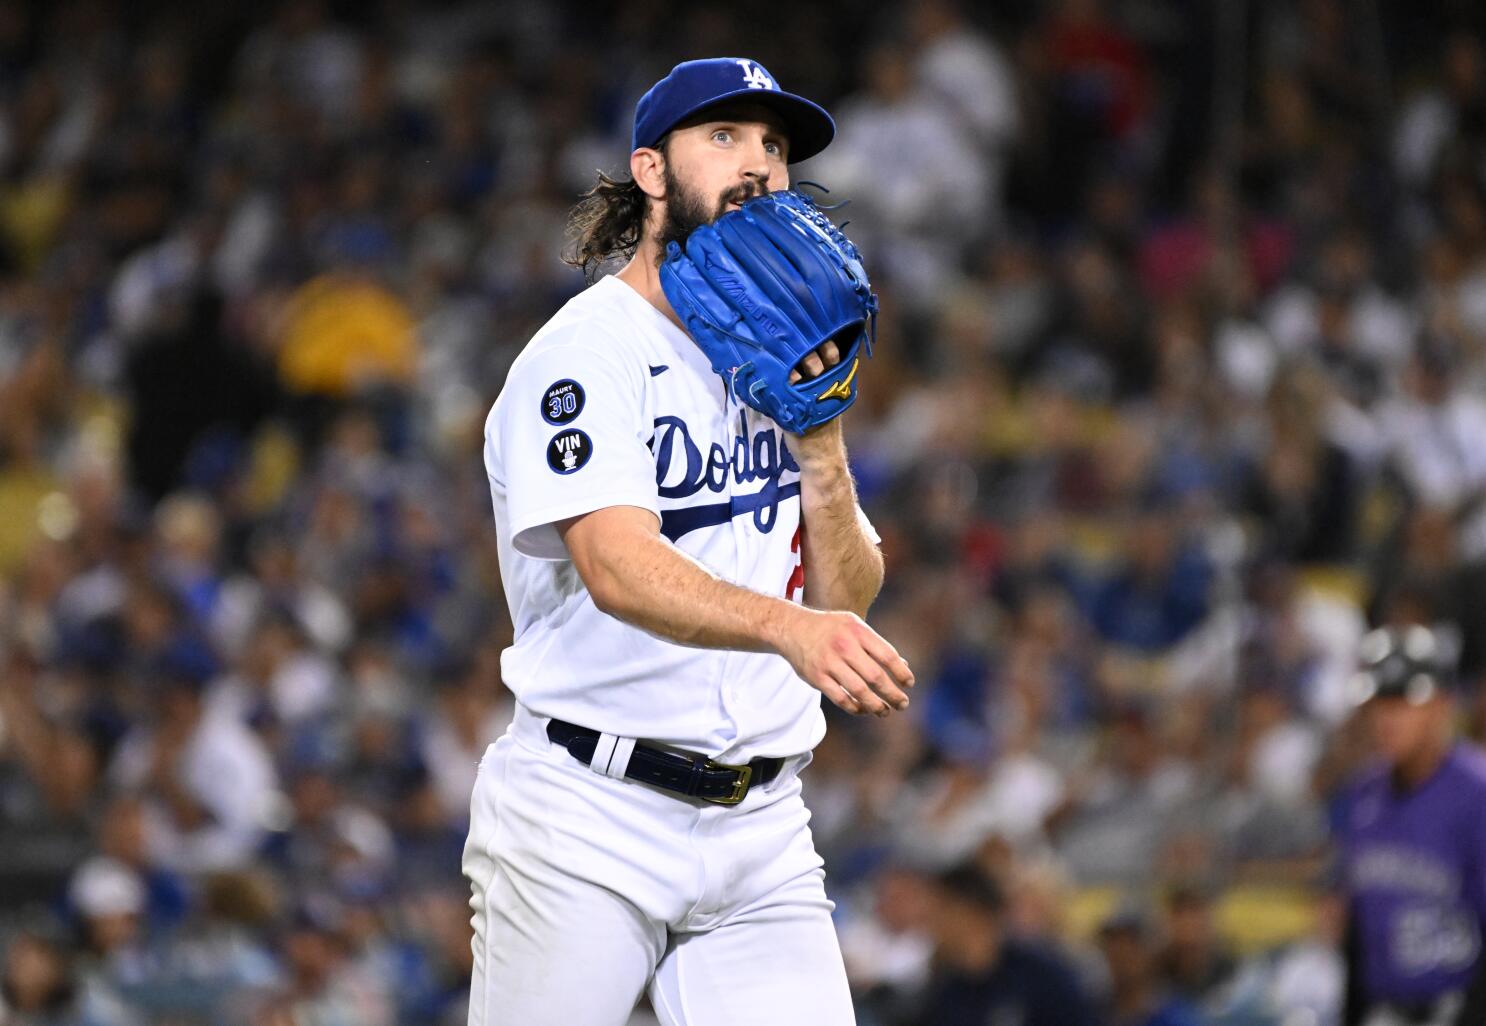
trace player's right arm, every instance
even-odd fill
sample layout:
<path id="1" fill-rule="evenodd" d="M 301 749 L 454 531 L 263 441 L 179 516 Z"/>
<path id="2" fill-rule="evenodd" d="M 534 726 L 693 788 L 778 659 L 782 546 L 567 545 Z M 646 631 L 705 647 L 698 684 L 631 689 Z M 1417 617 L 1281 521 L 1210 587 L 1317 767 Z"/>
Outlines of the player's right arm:
<path id="1" fill-rule="evenodd" d="M 893 647 L 853 613 L 810 609 L 781 598 L 764 595 L 725 581 L 660 535 L 660 521 L 649 509 L 616 505 L 559 522 L 556 527 L 593 602 L 602 611 L 642 629 L 681 644 L 710 648 L 776 652 L 785 658 L 799 676 L 844 710 L 884 715 L 908 705 L 905 689 L 913 687 L 913 672 Z"/>

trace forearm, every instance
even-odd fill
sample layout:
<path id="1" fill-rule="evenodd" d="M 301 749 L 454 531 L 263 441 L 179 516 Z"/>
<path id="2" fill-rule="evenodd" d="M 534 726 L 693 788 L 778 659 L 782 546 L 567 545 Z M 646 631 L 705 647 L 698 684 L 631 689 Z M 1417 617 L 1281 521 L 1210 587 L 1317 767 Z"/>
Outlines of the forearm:
<path id="1" fill-rule="evenodd" d="M 776 651 L 787 620 L 799 610 L 783 598 L 767 596 L 727 582 L 662 537 L 657 535 L 632 537 L 623 545 L 607 546 L 584 567 L 590 595 L 602 611 L 653 634 L 683 644 L 697 647 L 757 651 Z"/>
<path id="2" fill-rule="evenodd" d="M 797 440 L 801 467 L 801 556 L 804 573 L 804 602 L 814 608 L 851 611 L 864 617 L 883 584 L 883 557 L 863 527 L 838 421 L 819 429 L 826 435 Z"/>
<path id="3" fill-rule="evenodd" d="M 659 535 L 659 521 L 651 511 L 616 505 L 555 525 L 593 602 L 601 611 L 663 638 L 696 647 L 779 653 L 797 675 L 847 711 L 884 715 L 909 703 L 903 688 L 913 686 L 912 671 L 894 649 L 857 616 L 845 611 L 813 611 L 781 597 L 766 596 L 724 581 Z"/>

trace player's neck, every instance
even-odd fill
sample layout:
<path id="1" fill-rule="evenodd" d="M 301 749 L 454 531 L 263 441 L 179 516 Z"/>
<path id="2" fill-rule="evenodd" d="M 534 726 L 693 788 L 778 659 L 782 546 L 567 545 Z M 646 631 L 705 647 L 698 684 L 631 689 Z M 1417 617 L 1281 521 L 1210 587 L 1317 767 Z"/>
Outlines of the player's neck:
<path id="1" fill-rule="evenodd" d="M 632 258 L 615 276 L 633 289 L 683 331 L 684 327 L 665 295 L 660 283 L 659 272 L 658 250 L 653 240 L 648 237 L 641 242 Z"/>

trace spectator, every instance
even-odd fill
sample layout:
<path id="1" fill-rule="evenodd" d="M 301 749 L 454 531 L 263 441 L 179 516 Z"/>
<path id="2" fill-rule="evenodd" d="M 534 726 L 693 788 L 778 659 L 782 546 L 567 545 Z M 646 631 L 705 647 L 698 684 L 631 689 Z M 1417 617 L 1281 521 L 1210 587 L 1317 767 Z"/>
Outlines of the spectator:
<path id="1" fill-rule="evenodd" d="M 973 130 L 982 145 L 993 155 L 1011 142 L 1017 129 L 1018 103 L 1013 69 L 993 39 L 975 29 L 955 0 L 933 0 L 909 11 L 910 35 L 917 48 L 917 75 L 930 90 L 950 100 L 961 121 Z"/>
<path id="2" fill-rule="evenodd" d="M 1179 642 L 1200 623 L 1207 611 L 1207 590 L 1212 572 L 1203 553 L 1180 536 L 1172 511 L 1154 500 L 1152 506 L 1136 515 L 1129 526 L 1128 561 L 1097 586 L 1089 600 L 1089 616 L 1096 629 L 1111 643 L 1145 653 L 1157 653 Z"/>
<path id="3" fill-rule="evenodd" d="M 202 694 L 204 682 L 195 667 L 167 664 L 158 687 L 159 717 L 152 727 L 139 726 L 123 739 L 110 767 L 110 778 L 120 787 L 140 790 L 147 796 L 151 812 L 148 819 L 149 843 L 167 866 L 187 873 L 245 866 L 264 835 L 275 793 L 276 775 L 269 755 L 258 739 L 233 717 L 209 712 Z"/>
<path id="4" fill-rule="evenodd" d="M 311 894 L 302 901 L 283 930 L 282 941 L 290 976 L 280 992 L 269 998 L 260 1014 L 272 1022 L 275 1015 L 291 1022 L 307 1021 L 333 1026 L 392 1026 L 397 1010 L 387 981 L 373 976 L 352 959 L 345 930 L 345 910 L 326 894 Z"/>
<path id="5" fill-rule="evenodd" d="M 1000 887 L 980 871 L 961 867 L 942 874 L 935 881 L 934 916 L 935 966 L 924 1002 L 913 1022 L 928 1026 L 953 1026 L 1014 1018 L 1030 1026 L 1083 1026 L 1100 1021 L 1074 970 L 1054 953 L 1014 938 L 1007 929 L 1005 902 Z"/>
<path id="6" fill-rule="evenodd" d="M 1237 958 L 1218 934 L 1214 921 L 1211 897 L 1198 886 L 1175 886 L 1165 895 L 1163 941 L 1157 953 L 1158 974 L 1175 995 L 1194 1008 L 1218 1008 L 1222 1002 L 1224 988 L 1230 984 L 1238 966 Z"/>
<path id="7" fill-rule="evenodd" d="M 77 870 L 69 887 L 69 903 L 81 921 L 87 947 L 96 954 L 106 958 L 143 940 L 142 923 L 146 905 L 146 893 L 143 881 L 128 867 L 106 856 L 95 856 Z"/>
<path id="8" fill-rule="evenodd" d="M 1120 710 L 1096 762 L 1075 777 L 1055 826 L 1054 843 L 1079 882 L 1136 882 L 1145 876 L 1161 854 L 1169 834 L 1173 834 L 1197 786 L 1191 767 L 1167 756 L 1154 729 L 1152 709 L 1140 704 L 1129 704 Z"/>
<path id="9" fill-rule="evenodd" d="M 65 949 L 38 932 L 19 933 L 7 945 L 0 981 L 0 1012 L 4 1013 L 6 1022 L 22 1026 L 134 1026 L 138 1021 L 118 998 L 97 986 L 87 986 L 77 977 L 73 961 Z"/>
<path id="10" fill-rule="evenodd" d="M 1115 1026 L 1198 1026 L 1201 1022 L 1197 1012 L 1182 999 L 1168 995 L 1158 973 L 1153 928 L 1142 913 L 1127 909 L 1116 913 L 1099 926 L 1099 939 L 1108 969 L 1110 988 L 1111 1023 Z"/>
<path id="11" fill-rule="evenodd" d="M 932 879 L 906 865 L 885 868 L 876 875 L 866 900 L 871 905 L 850 915 L 840 929 L 843 956 L 858 1004 L 874 1018 L 890 1022 L 904 1017 L 928 981 L 933 950 L 932 921 L 934 902 Z"/>
<path id="12" fill-rule="evenodd" d="M 928 300 L 944 287 L 959 257 L 958 246 L 968 241 L 967 228 L 978 224 L 985 215 L 989 184 L 986 162 L 943 99 L 926 91 L 914 78 L 909 54 L 893 43 L 876 47 L 866 58 L 868 93 L 841 108 L 839 140 L 811 166 L 829 185 L 874 211 L 880 228 L 895 240 L 894 251 L 883 270 L 915 296 Z M 886 159 L 918 161 L 918 166 L 887 177 L 876 172 Z"/>
<path id="13" fill-rule="evenodd" d="M 1455 386 L 1454 375 L 1459 366 L 1455 343 L 1448 338 L 1432 336 L 1421 339 L 1406 379 L 1406 394 L 1381 413 L 1380 425 L 1389 456 L 1415 502 L 1460 519 L 1461 558 L 1474 563 L 1486 557 L 1486 512 L 1480 508 L 1480 497 L 1486 486 L 1486 460 L 1471 442 L 1486 425 L 1486 401 Z"/>
<path id="14" fill-rule="evenodd" d="M 294 619 L 268 611 L 248 635 L 239 661 L 240 671 L 213 682 L 207 702 L 220 714 L 241 722 L 268 721 L 291 729 L 313 723 L 329 714 L 339 700 L 340 680 L 334 664 L 310 643 Z"/>
<path id="15" fill-rule="evenodd" d="M 1486 58 L 1479 38 L 1467 32 L 1456 32 L 1443 39 L 1441 63 L 1444 73 L 1432 88 L 1422 91 L 1408 103 L 1399 119 L 1395 137 L 1395 163 L 1403 183 L 1421 191 L 1427 188 L 1452 144 L 1459 136 L 1469 133 L 1478 141 L 1486 118 Z"/>
<path id="16" fill-rule="evenodd" d="M 484 680 L 475 666 L 455 666 L 441 693 L 439 707 L 423 732 L 420 755 L 430 774 L 442 806 L 444 818 L 455 823 L 463 822 L 468 815 L 475 770 L 491 738 L 503 735 L 514 713 L 514 704 L 500 682 Z"/>
<path id="17" fill-rule="evenodd" d="M 1270 971 L 1266 982 L 1265 1005 L 1275 1013 L 1292 1014 L 1304 1010 L 1312 1015 L 1317 1026 L 1340 1026 L 1345 978 L 1345 967 L 1339 951 L 1345 920 L 1345 898 L 1333 891 L 1323 895 L 1317 906 L 1315 927 L 1310 933 L 1282 949 L 1264 968 Z"/>

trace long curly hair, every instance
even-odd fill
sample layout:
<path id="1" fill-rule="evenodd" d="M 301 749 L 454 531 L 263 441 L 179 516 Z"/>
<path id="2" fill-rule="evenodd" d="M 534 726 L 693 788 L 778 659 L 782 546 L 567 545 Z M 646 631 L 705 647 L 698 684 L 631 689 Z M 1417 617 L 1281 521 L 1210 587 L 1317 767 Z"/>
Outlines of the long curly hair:
<path id="1" fill-rule="evenodd" d="M 597 183 L 582 195 L 569 214 L 567 229 L 568 244 L 562 255 L 564 262 L 583 271 L 587 281 L 593 283 L 603 263 L 618 256 L 626 260 L 633 256 L 642 238 L 645 221 L 650 208 L 650 199 L 630 176 L 617 178 L 599 170 Z M 668 137 L 654 147 L 667 156 Z"/>

